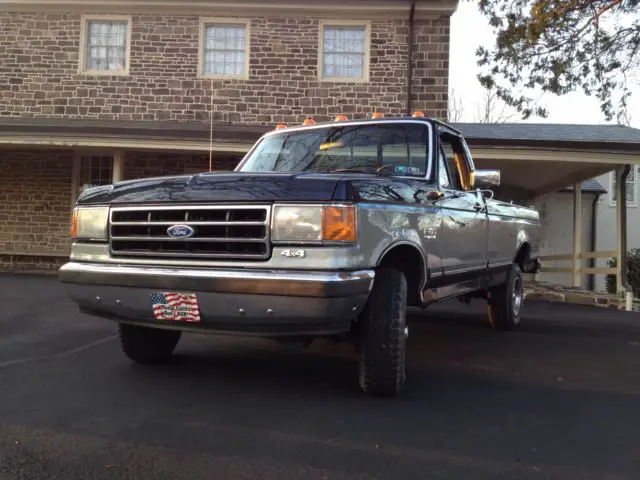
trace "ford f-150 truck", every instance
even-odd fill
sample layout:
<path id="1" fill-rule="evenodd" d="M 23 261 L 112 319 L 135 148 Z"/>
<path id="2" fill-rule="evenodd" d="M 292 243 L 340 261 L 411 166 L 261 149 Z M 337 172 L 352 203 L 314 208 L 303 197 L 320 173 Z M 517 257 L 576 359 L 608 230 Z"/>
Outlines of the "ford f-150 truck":
<path id="1" fill-rule="evenodd" d="M 400 118 L 337 119 L 329 122 L 278 127 L 261 137 L 233 171 L 132 180 L 85 190 L 73 208 L 71 259 L 59 270 L 59 279 L 82 312 L 116 321 L 124 355 L 139 363 L 161 362 L 171 356 L 182 333 L 196 332 L 271 337 L 284 341 L 327 337 L 352 342 L 359 359 L 359 385 L 368 395 L 398 395 L 405 385 L 408 328 L 406 318 L 407 306 L 424 307 L 444 299 L 481 297 L 487 300 L 490 320 L 495 329 L 510 330 L 519 324 L 523 299 L 523 273 L 538 269 L 539 216 L 536 210 L 493 198 L 500 181 L 500 171 L 476 169 L 464 136 L 448 124 L 416 114 Z"/>

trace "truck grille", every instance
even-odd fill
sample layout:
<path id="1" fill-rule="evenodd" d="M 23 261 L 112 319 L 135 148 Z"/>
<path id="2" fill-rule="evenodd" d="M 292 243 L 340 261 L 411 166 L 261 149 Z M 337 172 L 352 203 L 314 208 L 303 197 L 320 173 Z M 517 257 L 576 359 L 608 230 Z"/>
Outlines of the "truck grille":
<path id="1" fill-rule="evenodd" d="M 115 207 L 111 209 L 110 220 L 110 248 L 113 256 L 126 256 L 174 258 L 202 258 L 267 260 L 270 255 L 270 240 L 269 236 L 270 206 L 225 206 Z M 181 225 L 190 227 L 193 231 L 192 236 L 173 238 L 168 232 L 169 227 Z"/>

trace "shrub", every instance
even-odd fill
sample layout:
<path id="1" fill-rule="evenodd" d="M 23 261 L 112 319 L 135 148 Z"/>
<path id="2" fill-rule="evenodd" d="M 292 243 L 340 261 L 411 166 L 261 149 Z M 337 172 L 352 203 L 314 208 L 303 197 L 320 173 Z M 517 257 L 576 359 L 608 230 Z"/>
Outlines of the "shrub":
<path id="1" fill-rule="evenodd" d="M 632 289 L 634 296 L 640 297 L 640 248 L 629 250 L 627 257 L 627 279 Z M 615 275 L 606 275 L 606 288 L 609 293 L 616 293 L 617 288 Z M 616 257 L 608 259 L 607 263 L 610 268 L 615 268 L 617 265 L 617 261 Z"/>

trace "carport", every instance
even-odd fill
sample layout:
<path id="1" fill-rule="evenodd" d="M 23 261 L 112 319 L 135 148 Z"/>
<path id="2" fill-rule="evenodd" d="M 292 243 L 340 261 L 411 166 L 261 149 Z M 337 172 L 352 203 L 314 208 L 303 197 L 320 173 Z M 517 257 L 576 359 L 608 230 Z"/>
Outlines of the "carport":
<path id="1" fill-rule="evenodd" d="M 580 286 L 582 274 L 616 275 L 617 291 L 625 296 L 625 309 L 631 311 L 632 291 L 626 280 L 626 224 L 627 216 L 626 193 L 626 178 L 633 167 L 640 164 L 640 130 L 616 125 L 577 125 L 517 123 L 513 124 L 488 124 L 458 123 L 453 125 L 462 132 L 468 142 L 477 168 L 495 168 L 501 170 L 502 186 L 496 192 L 496 198 L 529 205 L 538 197 L 569 186 L 573 186 L 573 249 L 569 253 L 542 257 L 542 272 L 559 272 L 572 274 L 574 287 Z M 616 171 L 616 223 L 617 249 L 612 251 L 582 251 L 582 202 L 581 188 L 582 182 L 612 171 Z M 583 267 L 583 260 L 613 257 L 620 259 L 616 268 Z M 569 261 L 570 267 L 545 266 L 545 262 Z"/>

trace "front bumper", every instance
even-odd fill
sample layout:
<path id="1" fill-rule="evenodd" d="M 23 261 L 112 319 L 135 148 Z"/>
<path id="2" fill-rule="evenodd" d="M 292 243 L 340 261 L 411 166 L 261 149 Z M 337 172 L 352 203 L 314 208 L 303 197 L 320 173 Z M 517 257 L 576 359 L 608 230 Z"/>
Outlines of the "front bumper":
<path id="1" fill-rule="evenodd" d="M 86 313 L 124 322 L 172 329 L 239 334 L 271 335 L 332 334 L 348 331 L 352 322 L 363 309 L 373 284 L 375 274 L 373 270 L 347 271 L 307 271 L 244 269 L 188 268 L 71 262 L 61 266 L 59 277 L 69 297 Z M 150 297 L 153 292 L 175 292 L 196 294 L 201 322 L 196 323 L 154 319 Z"/>

